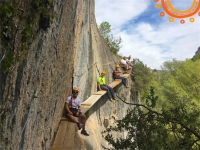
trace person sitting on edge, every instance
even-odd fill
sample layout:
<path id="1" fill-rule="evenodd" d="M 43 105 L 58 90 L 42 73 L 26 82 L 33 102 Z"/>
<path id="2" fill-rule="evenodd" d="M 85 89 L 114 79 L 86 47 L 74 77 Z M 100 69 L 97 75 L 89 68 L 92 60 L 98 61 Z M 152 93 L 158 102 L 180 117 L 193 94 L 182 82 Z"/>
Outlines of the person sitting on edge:
<path id="1" fill-rule="evenodd" d="M 104 71 L 102 71 L 100 76 L 98 78 L 98 82 L 97 80 L 98 84 L 98 88 L 100 91 L 104 90 L 108 91 L 107 92 L 108 97 L 111 102 L 115 102 L 116 98 L 115 97 L 113 88 L 109 87 L 111 86 L 106 85 L 104 74 L 105 76 L 106 72 Z"/>
<path id="2" fill-rule="evenodd" d="M 130 69 L 132 73 L 132 67 L 127 64 L 126 60 L 126 56 L 124 56 L 122 60 L 121 58 L 121 67 L 126 69 L 126 73 L 125 71 L 126 74 L 129 69 Z"/>
<path id="3" fill-rule="evenodd" d="M 81 127 L 82 129 L 81 134 L 88 136 L 90 135 L 86 132 L 85 128 L 86 118 L 86 117 L 81 111 L 81 101 L 78 97 L 78 88 L 74 87 L 72 92 L 72 96 L 70 96 L 67 98 L 65 106 L 66 110 L 66 114 L 68 118 L 70 118 L 71 121 L 77 123 L 77 125 L 80 131 Z M 81 124 L 76 118 L 74 117 L 77 117 L 81 118 Z"/>
<path id="4" fill-rule="evenodd" d="M 129 86 L 127 86 L 126 82 L 126 78 L 120 76 L 121 71 L 120 73 L 119 69 L 119 65 L 116 65 L 115 70 L 113 72 L 113 78 L 116 79 L 121 79 L 123 84 L 126 88 L 129 88 Z"/>
<path id="5" fill-rule="evenodd" d="M 129 66 L 131 66 L 132 70 L 132 73 L 134 73 L 134 68 L 130 59 L 131 59 L 131 55 L 128 56 L 130 57 L 127 57 L 126 61 Z M 134 60 L 134 59 L 133 58 L 133 60 Z"/>

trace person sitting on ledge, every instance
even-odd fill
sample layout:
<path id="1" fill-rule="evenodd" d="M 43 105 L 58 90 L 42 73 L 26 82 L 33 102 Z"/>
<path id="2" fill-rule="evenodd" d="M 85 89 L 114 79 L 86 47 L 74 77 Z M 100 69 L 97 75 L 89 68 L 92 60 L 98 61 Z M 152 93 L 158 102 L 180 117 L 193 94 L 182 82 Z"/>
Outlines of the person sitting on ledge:
<path id="1" fill-rule="evenodd" d="M 132 61 L 129 59 L 131 59 L 131 55 L 128 56 L 130 57 L 127 57 L 126 61 L 128 65 L 133 69 L 131 71 L 133 75 L 134 72 L 134 68 L 132 64 Z M 134 59 L 133 60 L 134 62 Z"/>
<path id="2" fill-rule="evenodd" d="M 106 72 L 104 71 L 102 71 L 100 76 L 98 78 L 98 82 L 97 80 L 98 84 L 98 88 L 100 92 L 101 91 L 103 90 L 107 91 L 107 93 L 108 97 L 111 102 L 115 102 L 116 98 L 115 97 L 113 88 L 109 87 L 111 86 L 106 85 L 105 79 L 104 75 L 105 77 Z"/>
<path id="3" fill-rule="evenodd" d="M 85 128 L 86 118 L 86 117 L 81 111 L 81 101 L 78 97 L 78 88 L 74 87 L 72 92 L 72 96 L 70 96 L 67 98 L 65 106 L 66 110 L 66 116 L 73 122 L 77 123 L 77 125 L 80 131 L 81 127 L 82 129 L 81 134 L 88 136 L 90 135 L 86 132 Z M 78 117 L 81 118 L 81 124 L 76 118 L 74 117 Z"/>
<path id="4" fill-rule="evenodd" d="M 122 60 L 121 58 L 121 62 L 119 63 L 121 63 L 121 67 L 125 69 L 125 72 L 123 73 L 128 73 L 129 68 L 130 69 L 132 74 L 132 67 L 127 64 L 126 60 L 126 56 L 124 56 Z"/>
<path id="5" fill-rule="evenodd" d="M 120 76 L 121 71 L 120 73 L 119 69 L 119 65 L 116 65 L 115 70 L 113 72 L 113 78 L 116 79 L 121 79 L 123 84 L 126 88 L 129 88 L 129 86 L 127 86 L 126 82 L 126 78 Z"/>

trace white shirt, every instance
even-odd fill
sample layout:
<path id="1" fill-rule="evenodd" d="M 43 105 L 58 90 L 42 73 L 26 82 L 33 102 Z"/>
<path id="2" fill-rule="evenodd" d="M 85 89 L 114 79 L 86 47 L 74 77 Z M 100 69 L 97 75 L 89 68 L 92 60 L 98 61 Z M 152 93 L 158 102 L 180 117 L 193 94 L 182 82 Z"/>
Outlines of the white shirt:
<path id="1" fill-rule="evenodd" d="M 126 64 L 126 60 L 122 59 L 121 62 L 124 66 Z"/>
<path id="2" fill-rule="evenodd" d="M 127 59 L 126 60 L 127 64 L 131 65 L 131 60 Z"/>
<path id="3" fill-rule="evenodd" d="M 71 100 L 71 97 L 72 96 L 69 96 L 66 101 L 66 102 L 70 104 L 69 107 L 71 107 L 71 103 L 70 103 L 72 99 L 72 108 L 78 108 L 76 107 L 81 106 L 81 103 L 79 98 L 78 97 L 74 99 L 73 96 Z"/>

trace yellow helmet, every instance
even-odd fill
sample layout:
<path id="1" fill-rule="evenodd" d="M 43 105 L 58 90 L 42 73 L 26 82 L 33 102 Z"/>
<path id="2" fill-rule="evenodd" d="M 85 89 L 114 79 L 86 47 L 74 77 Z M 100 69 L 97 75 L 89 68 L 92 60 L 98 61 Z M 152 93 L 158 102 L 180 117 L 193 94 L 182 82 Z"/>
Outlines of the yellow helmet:
<path id="1" fill-rule="evenodd" d="M 101 74 L 105 75 L 107 73 L 104 71 L 102 71 Z"/>
<path id="2" fill-rule="evenodd" d="M 119 65 L 117 63 L 116 68 L 119 68 Z"/>

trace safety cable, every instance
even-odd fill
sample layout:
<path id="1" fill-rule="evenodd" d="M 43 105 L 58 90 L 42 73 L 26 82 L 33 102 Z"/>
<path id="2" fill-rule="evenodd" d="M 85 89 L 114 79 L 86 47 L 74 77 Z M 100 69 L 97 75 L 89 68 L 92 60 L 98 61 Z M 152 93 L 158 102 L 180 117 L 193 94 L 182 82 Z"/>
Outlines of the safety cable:
<path id="1" fill-rule="evenodd" d="M 114 71 L 113 67 L 110 65 L 109 65 L 113 71 Z"/>
<path id="2" fill-rule="evenodd" d="M 84 72 L 78 75 L 75 75 L 75 77 L 80 77 L 84 74 L 87 73 L 86 70 L 88 71 L 92 68 L 93 68 L 96 63 L 96 62 L 90 67 L 85 69 Z"/>
<path id="3" fill-rule="evenodd" d="M 56 83 L 52 86 L 50 88 L 47 92 L 44 92 L 46 93 L 41 96 L 35 96 L 34 94 L 33 98 L 41 98 L 45 96 L 46 96 L 47 93 L 51 90 L 58 84 L 65 78 L 69 75 L 68 74 L 63 77 Z"/>
<path id="4" fill-rule="evenodd" d="M 112 64 L 114 62 L 108 62 L 110 63 L 103 64 L 103 66 Z"/>
<path id="5" fill-rule="evenodd" d="M 41 96 L 35 96 L 32 98 L 41 98 L 45 96 L 46 96 L 46 95 L 49 91 L 55 87 L 55 85 L 56 85 L 61 82 L 64 78 L 68 76 L 68 74 L 66 75 L 60 79 L 57 83 L 50 87 L 50 88 L 46 93 Z M 89 71 L 92 67 L 95 67 L 93 66 L 97 63 L 95 62 L 92 66 L 84 70 L 84 73 L 82 73 L 78 75 L 74 75 L 74 67 L 72 67 L 72 70 L 73 76 L 72 76 L 74 80 L 74 77 L 78 77 L 78 78 L 85 74 L 86 73 L 87 73 L 85 70 Z M 73 86 L 73 84 L 71 85 Z M 74 87 L 72 87 L 72 88 L 73 88 Z"/>
<path id="6" fill-rule="evenodd" d="M 71 94 L 73 91 L 73 86 L 74 74 L 74 67 L 72 67 L 72 85 Z"/>
<path id="7" fill-rule="evenodd" d="M 95 65 L 98 63 L 96 61 L 92 66 L 88 67 L 87 65 L 87 68 L 82 71 L 84 73 L 77 74 L 73 77 L 77 78 L 77 82 L 78 81 L 80 80 L 82 76 L 86 75 L 86 73 L 88 73 L 90 69 L 92 69 L 94 66 Z M 88 79 L 86 76 L 82 81 L 81 79 L 81 82 L 85 83 Z M 82 88 L 84 88 L 83 85 L 80 89 L 81 92 Z"/>
<path id="8" fill-rule="evenodd" d="M 100 72 L 97 66 L 97 62 L 96 64 L 96 68 L 100 76 Z"/>

